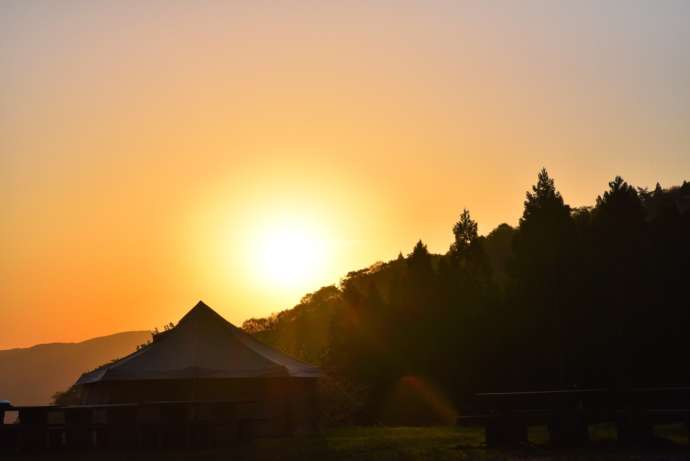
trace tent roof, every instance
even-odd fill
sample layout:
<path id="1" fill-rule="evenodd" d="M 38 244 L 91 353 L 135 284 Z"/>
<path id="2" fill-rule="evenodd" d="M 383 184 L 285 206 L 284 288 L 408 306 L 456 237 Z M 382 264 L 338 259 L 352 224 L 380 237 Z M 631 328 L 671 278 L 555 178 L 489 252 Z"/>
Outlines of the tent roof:
<path id="1" fill-rule="evenodd" d="M 200 300 L 179 322 L 174 328 L 161 334 L 153 343 L 123 358 L 81 376 L 76 384 L 86 384 L 107 381 L 172 379 L 273 377 L 289 377 L 314 378 L 319 376 L 318 368 L 299 361 L 263 344 L 233 325 Z"/>

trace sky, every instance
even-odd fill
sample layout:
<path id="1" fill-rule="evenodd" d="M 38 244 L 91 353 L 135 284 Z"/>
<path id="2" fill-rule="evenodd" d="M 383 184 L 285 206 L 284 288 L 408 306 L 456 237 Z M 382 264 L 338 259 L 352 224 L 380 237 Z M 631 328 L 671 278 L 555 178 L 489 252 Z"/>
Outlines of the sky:
<path id="1" fill-rule="evenodd" d="M 234 323 L 291 307 L 306 293 L 339 281 L 347 272 L 408 253 L 420 237 L 435 252 L 445 252 L 451 241 L 451 228 L 462 209 L 468 207 L 484 235 L 501 223 L 517 224 L 526 190 L 535 182 L 538 169 L 546 166 L 569 205 L 590 205 L 616 174 L 640 187 L 671 186 L 690 178 L 690 1 L 371 1 L 331 2 L 23 1 L 4 0 L 0 8 L 0 348 L 21 347 L 43 342 L 74 341 L 125 330 L 153 328 L 177 320 L 201 298 Z"/>

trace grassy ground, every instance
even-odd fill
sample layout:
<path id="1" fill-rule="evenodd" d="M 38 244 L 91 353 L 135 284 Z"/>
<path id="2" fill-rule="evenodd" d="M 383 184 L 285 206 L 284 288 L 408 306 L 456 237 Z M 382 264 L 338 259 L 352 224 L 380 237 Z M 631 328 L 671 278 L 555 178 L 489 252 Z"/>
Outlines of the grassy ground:
<path id="1" fill-rule="evenodd" d="M 591 428 L 592 446 L 576 451 L 555 451 L 548 448 L 548 434 L 543 426 L 530 428 L 529 437 L 531 446 L 515 450 L 494 450 L 484 448 L 484 437 L 482 429 L 447 427 L 416 428 L 400 427 L 362 427 L 342 428 L 326 431 L 321 436 L 268 439 L 260 439 L 231 451 L 196 453 L 111 453 L 107 454 L 87 453 L 67 453 L 56 456 L 22 455 L 10 458 L 31 461 L 39 459 L 66 460 L 210 460 L 252 460 L 267 461 L 298 460 L 302 461 L 319 460 L 383 461 L 392 460 L 420 461 L 425 460 L 525 460 L 551 461 L 561 459 L 574 460 L 678 460 L 690 460 L 687 431 L 683 425 L 660 427 L 657 432 L 666 442 L 653 449 L 643 450 L 619 450 L 615 444 L 615 427 L 608 425 L 599 425 Z"/>

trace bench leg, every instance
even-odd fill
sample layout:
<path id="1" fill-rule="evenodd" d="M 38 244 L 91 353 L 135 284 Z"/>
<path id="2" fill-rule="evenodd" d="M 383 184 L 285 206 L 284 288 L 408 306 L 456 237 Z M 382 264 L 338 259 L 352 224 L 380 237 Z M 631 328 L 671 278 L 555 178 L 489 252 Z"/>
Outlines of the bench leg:
<path id="1" fill-rule="evenodd" d="M 514 418 L 507 417 L 499 418 L 486 424 L 486 443 L 487 447 L 513 447 L 523 445 L 527 443 L 527 424 Z"/>
<path id="2" fill-rule="evenodd" d="M 585 445 L 589 440 L 589 434 L 587 422 L 581 415 L 570 413 L 556 414 L 548 426 L 551 445 L 558 447 L 579 447 Z"/>
<path id="3" fill-rule="evenodd" d="M 652 444 L 654 436 L 653 429 L 653 425 L 650 420 L 642 415 L 627 415 L 617 421 L 618 443 L 624 446 L 634 446 L 632 447 L 648 446 Z"/>

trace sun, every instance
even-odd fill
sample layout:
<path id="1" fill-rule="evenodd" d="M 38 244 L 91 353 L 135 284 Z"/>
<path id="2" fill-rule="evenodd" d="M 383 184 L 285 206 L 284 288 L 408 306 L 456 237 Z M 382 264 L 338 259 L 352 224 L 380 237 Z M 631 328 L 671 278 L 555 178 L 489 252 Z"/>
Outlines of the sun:
<path id="1" fill-rule="evenodd" d="M 312 225 L 296 220 L 270 223 L 258 232 L 255 239 L 255 247 L 253 253 L 257 256 L 256 266 L 257 274 L 262 281 L 274 285 L 293 288 L 308 288 L 310 283 L 318 279 L 324 265 L 328 248 L 324 236 Z"/>

